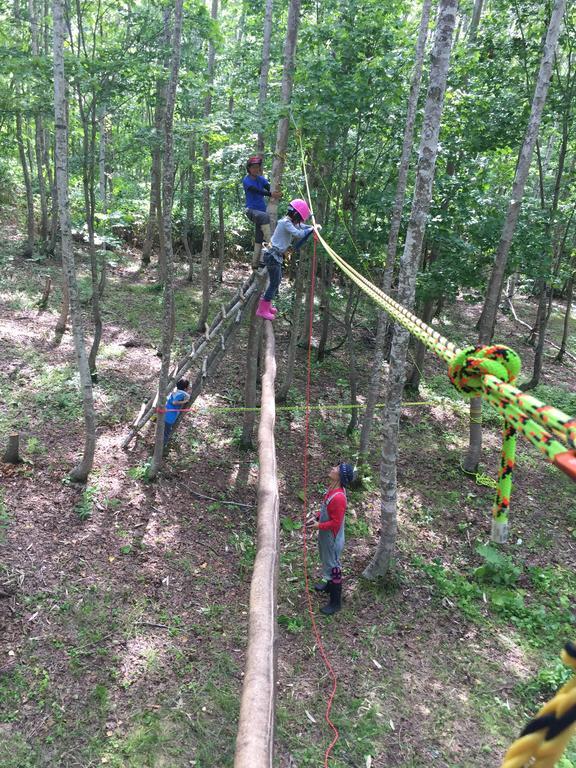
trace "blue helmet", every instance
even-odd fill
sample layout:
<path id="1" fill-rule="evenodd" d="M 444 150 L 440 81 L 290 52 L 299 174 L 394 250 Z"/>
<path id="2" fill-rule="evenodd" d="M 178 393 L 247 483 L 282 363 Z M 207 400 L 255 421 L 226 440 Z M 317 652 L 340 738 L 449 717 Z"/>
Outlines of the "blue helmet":
<path id="1" fill-rule="evenodd" d="M 355 471 L 353 465 L 349 463 L 341 462 L 339 466 L 340 484 L 344 487 L 348 486 L 355 478 Z"/>

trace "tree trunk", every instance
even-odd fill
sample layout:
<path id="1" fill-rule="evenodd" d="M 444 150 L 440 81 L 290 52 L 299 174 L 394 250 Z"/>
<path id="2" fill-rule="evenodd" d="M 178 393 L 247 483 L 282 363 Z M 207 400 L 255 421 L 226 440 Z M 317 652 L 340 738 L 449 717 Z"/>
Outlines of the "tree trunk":
<path id="1" fill-rule="evenodd" d="M 286 402 L 292 382 L 295 364 L 302 307 L 302 300 L 304 289 L 304 277 L 306 273 L 308 260 L 301 250 L 295 280 L 292 313 L 292 319 L 290 337 L 288 346 L 286 367 L 284 381 L 279 389 L 277 398 L 279 402 Z"/>
<path id="2" fill-rule="evenodd" d="M 566 302 L 566 308 L 563 326 L 563 333 L 560 348 L 556 357 L 555 361 L 559 363 L 563 363 L 566 350 L 570 324 L 574 285 L 574 272 L 572 272 L 568 282 Z"/>
<path id="3" fill-rule="evenodd" d="M 429 84 L 424 111 L 414 195 L 404 250 L 400 265 L 398 300 L 405 307 L 412 309 L 414 305 L 417 272 L 431 200 L 439 133 L 452 41 L 456 18 L 457 0 L 440 0 L 435 39 L 432 51 Z M 383 415 L 383 432 L 381 474 L 381 532 L 379 544 L 372 560 L 364 572 L 364 577 L 372 579 L 383 576 L 389 568 L 395 544 L 397 525 L 397 465 L 399 420 L 405 379 L 405 365 L 409 339 L 409 332 L 396 325 L 393 339 L 385 409 Z"/>
<path id="4" fill-rule="evenodd" d="M 93 464 L 96 439 L 96 419 L 93 400 L 92 383 L 85 346 L 78 292 L 72 243 L 70 209 L 68 193 L 68 139 L 66 85 L 64 66 L 64 45 L 65 33 L 64 6 L 65 0 L 53 0 L 53 18 L 54 30 L 53 41 L 55 125 L 55 167 L 62 249 L 62 265 L 66 276 L 70 305 L 70 313 L 74 342 L 76 361 L 80 377 L 85 427 L 85 439 L 84 452 L 81 462 L 71 471 L 71 479 L 77 482 L 86 482 Z"/>
<path id="5" fill-rule="evenodd" d="M 259 93 L 257 117 L 257 149 L 259 153 L 264 153 L 264 132 L 263 128 L 264 118 L 264 106 L 266 101 L 268 85 L 268 78 L 270 66 L 270 58 L 272 27 L 273 0 L 266 0 L 264 20 L 262 58 L 259 82 Z"/>
<path id="6" fill-rule="evenodd" d="M 156 203 L 158 190 L 154 180 L 154 160 L 151 169 L 151 177 L 149 203 L 149 211 L 146 229 L 146 233 L 142 251 L 141 260 L 142 266 L 148 266 L 150 263 L 150 259 L 155 231 L 156 217 Z"/>
<path id="7" fill-rule="evenodd" d="M 194 222 L 194 217 L 196 186 L 195 164 L 196 162 L 196 133 L 193 129 L 189 144 L 189 162 L 188 183 L 186 207 L 186 212 L 183 236 L 184 244 L 188 261 L 188 269 L 187 278 L 188 282 L 192 282 L 194 269 L 193 260 L 193 253 L 190 247 L 189 237 L 190 229 Z"/>
<path id="8" fill-rule="evenodd" d="M 479 344 L 490 343 L 493 335 L 504 279 L 508 256 L 520 210 L 521 203 L 541 120 L 543 110 L 547 97 L 554 57 L 566 4 L 566 0 L 556 0 L 550 20 L 536 85 L 527 129 L 518 160 L 511 196 L 502 232 L 488 286 L 484 305 L 479 323 Z"/>
<path id="9" fill-rule="evenodd" d="M 203 219 L 204 229 L 201 259 L 202 305 L 198 322 L 198 330 L 203 330 L 208 317 L 210 296 L 210 276 L 211 224 L 211 196 L 210 181 L 211 171 L 209 161 L 210 145 L 206 135 L 203 142 L 203 176 L 204 180 L 203 195 Z M 210 40 L 208 51 L 207 90 L 204 105 L 204 117 L 206 121 L 210 117 L 212 109 L 212 90 L 214 81 L 215 61 L 215 46 L 213 40 Z M 218 14 L 218 0 L 212 0 L 211 11 L 211 18 L 216 22 Z M 206 134 L 207 128 L 206 124 L 204 128 Z"/>
<path id="10" fill-rule="evenodd" d="M 27 245 L 21 256 L 27 258 L 31 258 L 34 252 L 35 238 L 34 204 L 33 195 L 29 165 L 27 160 L 22 127 L 22 116 L 20 112 L 16 112 L 16 135 L 26 194 L 27 210 Z"/>
<path id="11" fill-rule="evenodd" d="M 531 379 L 520 386 L 521 391 L 527 391 L 537 386 L 539 382 L 542 368 L 543 356 L 546 332 L 548 324 L 549 314 L 547 310 L 552 289 L 544 280 L 540 294 L 537 314 L 538 316 L 537 320 L 538 330 L 536 341 L 533 371 Z"/>
<path id="12" fill-rule="evenodd" d="M 557 0 L 551 16 L 532 103 L 530 117 L 517 165 L 508 209 L 488 285 L 484 304 L 479 323 L 479 344 L 487 344 L 492 340 L 505 274 L 508 256 L 520 210 L 521 203 L 535 145 L 544 106 L 547 96 L 556 47 L 566 3 L 566 0 Z M 470 402 L 469 446 L 463 461 L 463 468 L 469 472 L 476 472 L 478 466 L 482 449 L 481 398 L 473 398 Z"/>
<path id="13" fill-rule="evenodd" d="M 470 44 L 474 44 L 476 40 L 477 32 L 482 12 L 484 0 L 474 0 L 473 12 L 470 24 L 468 31 L 468 39 Z"/>
<path id="14" fill-rule="evenodd" d="M 218 245 L 218 258 L 217 279 L 221 284 L 223 280 L 224 259 L 225 251 L 225 230 L 224 207 L 223 190 L 219 190 L 218 195 L 218 216 L 219 222 Z"/>
<path id="15" fill-rule="evenodd" d="M 320 300 L 320 309 L 322 317 L 320 335 L 317 352 L 316 359 L 320 362 L 324 359 L 329 336 L 330 320 L 330 290 L 332 282 L 333 272 L 333 264 L 332 259 L 325 255 L 322 259 L 322 280 Z"/>
<path id="16" fill-rule="evenodd" d="M 1 460 L 5 463 L 14 464 L 18 464 L 22 462 L 22 460 L 19 454 L 19 433 L 13 433 L 8 436 L 8 443 Z"/>
<path id="17" fill-rule="evenodd" d="M 106 169 L 106 150 L 107 140 L 106 117 L 106 108 L 104 105 L 100 108 L 98 117 L 99 137 L 99 156 L 98 160 L 99 170 L 99 197 L 102 211 L 106 214 L 107 208 L 107 192 Z"/>
<path id="18" fill-rule="evenodd" d="M 159 243 L 159 280 L 163 282 L 163 275 L 165 259 L 164 250 L 165 246 L 162 225 L 161 202 L 161 179 L 162 130 L 164 122 L 165 100 L 165 83 L 159 78 L 156 84 L 156 97 L 154 115 L 154 141 L 152 151 L 150 202 L 146 236 L 142 252 L 142 266 L 149 266 L 155 231 L 158 227 Z M 168 5 L 164 10 L 163 17 L 163 29 L 161 43 L 163 49 L 167 49 L 170 41 L 170 19 L 171 9 Z M 168 68 L 168 61 L 164 59 L 164 67 Z"/>
<path id="19" fill-rule="evenodd" d="M 171 46 L 172 55 L 169 80 L 167 88 L 164 118 L 164 158 L 162 180 L 162 196 L 163 228 L 165 244 L 165 264 L 163 300 L 163 312 L 162 355 L 158 389 L 158 403 L 163 405 L 166 399 L 166 393 L 171 354 L 171 349 L 174 333 L 174 273 L 172 239 L 172 215 L 174 171 L 173 124 L 174 109 L 180 62 L 183 0 L 175 0 L 174 11 L 174 25 Z M 161 466 L 164 443 L 164 412 L 158 413 L 154 452 L 149 472 L 150 480 L 155 478 Z"/>
<path id="20" fill-rule="evenodd" d="M 351 407 L 350 418 L 346 431 L 347 435 L 351 435 L 356 428 L 358 423 L 357 394 L 357 388 L 358 380 L 356 362 L 357 352 L 354 345 L 353 330 L 352 325 L 356 307 L 355 299 L 357 292 L 355 283 L 350 282 L 349 292 L 345 316 L 345 324 L 346 344 L 348 355 L 348 374 L 350 390 L 350 403 Z"/>
<path id="21" fill-rule="evenodd" d="M 285 157 L 288 143 L 289 119 L 287 112 L 291 101 L 295 60 L 295 55 L 300 15 L 301 0 L 290 0 L 288 15 L 287 29 L 284 47 L 284 61 L 281 91 L 281 101 L 283 115 L 278 122 L 274 157 L 271 176 L 271 191 L 276 193 L 280 191 L 285 162 Z M 278 200 L 271 196 L 268 203 L 267 209 L 270 216 L 271 228 L 274 232 L 278 216 Z"/>
<path id="22" fill-rule="evenodd" d="M 401 155 L 398 172 L 398 178 L 394 203 L 392 210 L 386 262 L 381 288 L 386 292 L 390 292 L 396 260 L 398 240 L 406 191 L 411 152 L 413 145 L 415 120 L 421 84 L 423 63 L 430 16 L 431 0 L 424 0 L 415 54 L 415 60 L 410 89 Z M 379 312 L 375 348 L 361 431 L 359 458 L 361 463 L 363 455 L 368 453 L 376 403 L 379 399 L 382 374 L 382 369 L 388 325 L 387 316 L 384 312 Z"/>
<path id="23" fill-rule="evenodd" d="M 304 320 L 298 341 L 298 345 L 307 347 L 310 333 L 310 321 L 311 323 L 310 313 L 311 292 L 305 289 L 304 316 Z M 305 286 L 310 286 L 313 278 L 312 271 L 313 270 L 312 259 L 307 259 L 307 268 L 306 273 Z"/>
<path id="24" fill-rule="evenodd" d="M 406 387 L 417 393 L 419 389 L 425 356 L 426 348 L 422 342 L 417 340 L 415 345 L 414 356 L 414 363 L 406 383 Z M 436 301 L 434 297 L 426 299 L 424 303 L 421 315 L 421 319 L 429 325 L 434 315 Z"/>

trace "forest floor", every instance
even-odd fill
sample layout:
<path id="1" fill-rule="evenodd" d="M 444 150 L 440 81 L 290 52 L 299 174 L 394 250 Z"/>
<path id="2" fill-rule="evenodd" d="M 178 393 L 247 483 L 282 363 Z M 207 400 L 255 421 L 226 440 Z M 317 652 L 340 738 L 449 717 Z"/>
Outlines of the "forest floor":
<path id="1" fill-rule="evenodd" d="M 155 389 L 161 308 L 154 270 L 141 271 L 136 251 L 113 254 L 103 308 L 105 326 L 95 392 L 99 421 L 95 468 L 85 489 L 65 481 L 82 448 L 82 419 L 69 333 L 56 348 L 52 340 L 59 303 L 60 268 L 55 263 L 12 260 L 14 232 L 5 227 L 0 239 L 0 445 L 12 429 L 20 430 L 24 463 L 16 467 L 0 464 L 0 761 L 2 768 L 70 768 L 106 765 L 112 768 L 232 766 L 247 630 L 247 604 L 254 550 L 257 454 L 238 449 L 243 413 L 217 409 L 241 404 L 247 328 L 242 328 L 218 373 L 209 380 L 196 412 L 182 420 L 161 479 L 148 484 L 144 475 L 153 437 L 148 431 L 131 451 L 119 447 L 141 403 Z M 332 716 L 341 733 L 330 763 L 333 768 L 482 768 L 499 765 L 504 751 L 536 709 L 568 676 L 557 655 L 565 641 L 575 638 L 576 504 L 573 485 L 521 440 L 512 503 L 510 545 L 498 552 L 488 545 L 492 491 L 463 476 L 458 464 L 467 439 L 467 408 L 452 390 L 442 365 L 428 355 L 419 398 L 429 404 L 403 408 L 398 476 L 400 490 L 397 559 L 386 582 L 375 586 L 360 578 L 379 534 L 378 439 L 374 441 L 371 482 L 350 496 L 344 564 L 344 609 L 330 620 L 318 615 L 324 642 L 339 680 Z M 305 352 L 300 350 L 289 400 L 292 410 L 278 412 L 276 434 L 282 522 L 277 758 L 280 768 L 319 768 L 331 736 L 323 719 L 330 684 L 312 637 L 303 588 L 301 533 Z M 312 505 L 317 506 L 329 466 L 355 454 L 357 435 L 347 436 L 348 413 L 327 408 L 311 412 Z M 346 404 L 348 361 L 343 347 L 311 368 L 314 405 Z M 554 364 L 550 347 L 539 395 L 570 412 L 576 412 L 576 366 Z M 192 339 L 201 294 L 178 267 L 177 345 L 181 352 Z M 457 301 L 435 325 L 457 344 L 474 338 L 479 306 Z M 496 337 L 521 352 L 527 375 L 533 358 L 522 328 L 501 316 Z M 499 458 L 499 416 L 486 414 L 484 470 L 494 478 Z M 288 290 L 285 285 L 275 330 L 280 383 L 289 335 Z M 371 349 L 366 328 L 356 331 L 360 393 L 365 392 Z M 250 271 L 246 263 L 229 265 L 218 295 L 230 295 Z M 55 280 L 49 308 L 40 314 L 36 308 L 47 274 Z M 521 296 L 516 309 L 528 323 L 535 315 L 535 303 Z M 87 263 L 79 257 L 82 297 L 90 296 Z M 550 335 L 560 340 L 562 308 L 557 304 Z M 574 745 L 559 766 L 576 767 Z M 343 299 L 334 289 L 334 311 L 341 316 Z"/>

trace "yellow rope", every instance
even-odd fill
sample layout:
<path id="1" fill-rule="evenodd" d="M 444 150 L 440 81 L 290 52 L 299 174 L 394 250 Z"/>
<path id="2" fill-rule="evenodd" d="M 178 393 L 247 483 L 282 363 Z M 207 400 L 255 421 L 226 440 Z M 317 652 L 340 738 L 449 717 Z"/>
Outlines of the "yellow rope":
<path id="1" fill-rule="evenodd" d="M 542 706 L 536 716 L 526 727 L 519 738 L 510 747 L 503 760 L 501 768 L 552 768 L 560 758 L 576 730 L 576 677 L 572 677 L 556 694 L 552 699 Z M 562 660 L 576 672 L 576 645 L 569 642 L 561 653 Z"/>

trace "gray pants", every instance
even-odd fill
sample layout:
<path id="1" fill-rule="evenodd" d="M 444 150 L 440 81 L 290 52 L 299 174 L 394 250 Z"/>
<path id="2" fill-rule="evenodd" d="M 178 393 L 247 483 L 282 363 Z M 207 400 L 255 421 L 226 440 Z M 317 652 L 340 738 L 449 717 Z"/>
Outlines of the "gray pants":
<path id="1" fill-rule="evenodd" d="M 322 564 L 322 575 L 324 580 L 339 583 L 342 577 L 342 572 L 340 558 L 345 543 L 344 524 L 344 520 L 336 536 L 329 530 L 319 530 L 318 534 L 318 545 L 319 553 Z M 326 504 L 323 502 L 321 507 L 320 522 L 324 522 L 329 520 Z"/>
<path id="2" fill-rule="evenodd" d="M 264 241 L 264 234 L 262 229 L 262 225 L 270 225 L 270 218 L 268 212 L 247 208 L 245 210 L 246 217 L 255 224 L 255 244 L 262 244 Z"/>

